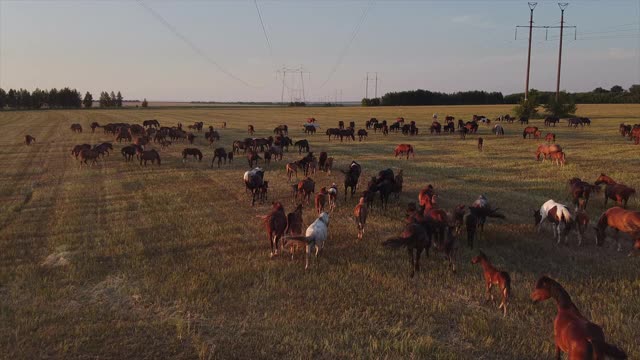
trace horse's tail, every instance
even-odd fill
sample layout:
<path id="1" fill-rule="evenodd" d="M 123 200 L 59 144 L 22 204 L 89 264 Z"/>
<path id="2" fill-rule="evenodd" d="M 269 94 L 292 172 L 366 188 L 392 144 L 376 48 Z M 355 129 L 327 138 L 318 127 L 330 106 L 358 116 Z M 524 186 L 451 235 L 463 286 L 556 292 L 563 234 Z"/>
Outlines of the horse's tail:
<path id="1" fill-rule="evenodd" d="M 505 300 L 505 303 L 508 303 L 511 296 L 511 280 L 510 275 L 506 272 L 502 271 L 501 274 L 504 278 L 504 283 L 503 296 Z"/>
<path id="2" fill-rule="evenodd" d="M 613 345 L 606 343 L 603 339 L 598 339 L 588 338 L 587 340 L 590 342 L 593 348 L 594 358 L 601 358 L 604 354 L 615 359 L 627 359 L 628 357 L 624 351 L 617 347 Z"/>
<path id="3" fill-rule="evenodd" d="M 382 243 L 382 247 L 383 246 L 391 248 L 399 248 L 405 246 L 407 246 L 410 240 L 410 238 L 400 237 L 393 237 L 386 240 Z"/>

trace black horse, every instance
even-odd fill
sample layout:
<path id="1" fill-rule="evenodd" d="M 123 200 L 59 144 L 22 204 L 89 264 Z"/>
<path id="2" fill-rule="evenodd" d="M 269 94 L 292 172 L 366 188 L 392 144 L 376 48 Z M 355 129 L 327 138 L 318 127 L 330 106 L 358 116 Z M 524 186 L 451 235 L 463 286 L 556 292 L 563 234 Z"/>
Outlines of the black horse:
<path id="1" fill-rule="evenodd" d="M 347 189 L 350 188 L 351 190 L 351 197 L 353 198 L 357 188 L 358 181 L 362 171 L 360 164 L 354 161 L 352 161 L 348 171 L 340 170 L 345 174 L 344 185 L 345 191 L 344 196 L 345 202 L 347 195 Z"/>

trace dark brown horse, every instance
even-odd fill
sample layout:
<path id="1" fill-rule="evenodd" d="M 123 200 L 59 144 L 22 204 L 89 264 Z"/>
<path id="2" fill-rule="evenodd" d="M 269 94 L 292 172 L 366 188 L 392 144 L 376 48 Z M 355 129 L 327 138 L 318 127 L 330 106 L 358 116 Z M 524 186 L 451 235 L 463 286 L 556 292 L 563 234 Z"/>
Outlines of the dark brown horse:
<path id="1" fill-rule="evenodd" d="M 74 123 L 76 124 L 72 124 L 70 128 L 72 132 L 77 133 L 82 133 L 82 126 L 80 124 Z"/>
<path id="2" fill-rule="evenodd" d="M 500 271 L 494 267 L 485 254 L 481 250 L 478 255 L 472 258 L 471 263 L 474 264 L 480 263 L 482 267 L 485 281 L 487 297 L 489 301 L 489 298 L 493 303 L 494 299 L 491 289 L 495 284 L 497 286 L 501 295 L 501 302 L 498 309 L 503 308 L 503 316 L 506 316 L 507 312 L 507 307 L 511 291 L 511 280 L 509 274 L 504 271 Z"/>
<path id="3" fill-rule="evenodd" d="M 591 192 L 598 192 L 601 190 L 598 186 L 590 184 L 586 182 L 581 180 L 580 178 L 575 177 L 569 180 L 570 193 L 571 193 L 573 199 L 573 203 L 577 208 L 586 209 L 590 196 Z M 580 202 L 581 198 L 585 200 L 581 204 Z"/>
<path id="4" fill-rule="evenodd" d="M 203 156 L 202 152 L 199 149 L 195 148 L 186 148 L 182 151 L 183 161 L 187 160 L 187 156 L 193 156 L 193 157 L 198 159 L 199 163 L 202 160 Z"/>
<path id="5" fill-rule="evenodd" d="M 355 194 L 359 180 L 362 170 L 361 166 L 356 161 L 352 161 L 348 171 L 340 170 L 345 176 L 344 181 L 344 188 L 345 190 L 344 195 L 344 199 L 346 202 L 347 193 L 347 189 L 350 189 L 351 197 Z"/>
<path id="6" fill-rule="evenodd" d="M 93 147 L 89 144 L 79 144 L 81 145 L 76 145 L 72 148 L 71 153 L 72 156 L 76 156 L 75 157 L 77 160 L 80 154 L 83 150 L 89 150 Z"/>
<path id="7" fill-rule="evenodd" d="M 297 195 L 300 196 L 300 200 L 303 204 L 306 200 L 306 204 L 310 204 L 311 196 L 315 191 L 315 182 L 311 178 L 307 177 L 299 182 L 297 188 Z"/>
<path id="8" fill-rule="evenodd" d="M 36 141 L 36 138 L 30 135 L 25 135 L 25 138 L 24 143 L 28 146 L 30 145 Z"/>
<path id="9" fill-rule="evenodd" d="M 258 154 L 257 152 L 250 150 L 248 154 L 247 155 L 247 159 L 249 167 L 252 168 L 254 165 L 257 166 L 259 160 L 262 159 Z"/>
<path id="10" fill-rule="evenodd" d="M 247 131 L 250 136 L 251 136 L 255 133 L 254 126 L 252 125 L 248 125 Z"/>
<path id="11" fill-rule="evenodd" d="M 631 195 L 635 194 L 636 190 L 623 184 L 620 184 L 616 182 L 610 177 L 602 173 L 596 180 L 595 185 L 605 184 L 604 205 L 606 208 L 608 199 L 612 199 L 625 208 L 627 204 L 628 200 Z"/>
<path id="12" fill-rule="evenodd" d="M 621 245 L 618 238 L 618 233 L 621 231 L 630 235 L 634 241 L 634 248 L 640 250 L 640 212 L 626 210 L 619 207 L 613 207 L 604 212 L 599 219 L 596 228 L 596 243 L 599 247 L 603 244 L 606 236 L 605 232 L 607 228 L 613 228 L 615 231 L 615 237 L 618 251 L 621 251 Z"/>
<path id="13" fill-rule="evenodd" d="M 570 360 L 594 359 L 604 360 L 606 356 L 616 359 L 627 359 L 626 352 L 606 342 L 604 333 L 601 327 L 591 322 L 585 317 L 580 312 L 565 289 L 556 281 L 543 275 L 537 282 L 533 291 L 530 296 L 534 303 L 553 298 L 556 302 L 558 312 L 554 320 L 554 333 L 556 352 L 556 359 L 561 359 L 561 352 L 567 353 Z"/>
<path id="14" fill-rule="evenodd" d="M 303 213 L 302 204 L 298 204 L 295 210 L 287 215 L 287 227 L 285 233 L 288 235 L 303 235 Z"/>
<path id="15" fill-rule="evenodd" d="M 216 148 L 214 151 L 214 155 L 212 159 L 211 166 L 213 169 L 213 165 L 217 157 L 218 161 L 218 167 L 219 169 L 223 159 L 225 164 L 226 164 L 228 156 L 228 155 L 224 148 Z M 234 154 L 231 151 L 230 154 Z"/>
<path id="16" fill-rule="evenodd" d="M 143 165 L 143 161 L 145 167 L 147 163 L 147 161 L 151 161 L 152 165 L 153 164 L 157 161 L 158 166 L 162 165 L 161 164 L 161 161 L 159 153 L 156 150 L 152 149 L 147 151 L 143 151 L 140 155 L 140 165 Z"/>
<path id="17" fill-rule="evenodd" d="M 528 135 L 529 139 L 530 138 L 535 135 L 535 133 L 539 130 L 538 127 L 532 126 L 527 126 L 529 127 L 525 127 L 523 131 L 523 139 L 526 139 Z"/>
<path id="18" fill-rule="evenodd" d="M 388 239 L 382 243 L 383 246 L 391 248 L 395 248 L 406 247 L 411 257 L 412 267 L 412 271 L 410 277 L 414 277 L 416 272 L 420 271 L 420 257 L 422 252 L 426 249 L 426 255 L 429 256 L 429 249 L 431 245 L 431 241 L 424 227 L 420 224 L 414 222 L 405 225 L 403 232 L 397 237 L 393 237 Z"/>
<path id="19" fill-rule="evenodd" d="M 90 149 L 83 149 L 80 153 L 80 167 L 82 167 L 82 164 L 89 165 L 88 163 L 89 159 L 91 161 L 91 165 L 96 164 L 98 159 L 100 155 L 100 153 L 94 150 Z"/>
<path id="20" fill-rule="evenodd" d="M 271 248 L 270 257 L 277 255 L 282 246 L 281 241 L 287 227 L 287 216 L 286 218 L 283 205 L 279 202 L 272 202 L 272 209 L 270 213 L 262 217 L 265 225 L 269 242 L 270 242 Z"/>

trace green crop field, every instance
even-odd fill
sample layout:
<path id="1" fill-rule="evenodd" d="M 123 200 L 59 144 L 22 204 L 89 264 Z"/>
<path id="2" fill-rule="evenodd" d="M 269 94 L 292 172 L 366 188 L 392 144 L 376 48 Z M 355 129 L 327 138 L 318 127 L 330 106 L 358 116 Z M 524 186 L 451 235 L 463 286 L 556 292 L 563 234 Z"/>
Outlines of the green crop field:
<path id="1" fill-rule="evenodd" d="M 556 246 L 549 227 L 538 234 L 533 227 L 532 211 L 550 198 L 568 204 L 567 179 L 577 176 L 593 183 L 601 172 L 640 191 L 640 148 L 618 135 L 619 123 L 638 123 L 639 105 L 582 105 L 578 115 L 592 118 L 591 127 L 572 129 L 564 121 L 553 129 L 568 158 L 564 168 L 534 160 L 534 151 L 541 140 L 522 140 L 520 124 L 505 124 L 506 137 L 496 138 L 487 126 L 480 126 L 479 135 L 485 139 L 485 151 L 478 152 L 475 134 L 463 141 L 457 136 L 427 134 L 433 112 L 467 120 L 475 113 L 491 117 L 510 112 L 510 106 L 290 108 L 197 108 L 0 112 L 0 359 L 125 359 L 196 358 L 203 359 L 316 358 L 541 359 L 554 357 L 553 322 L 557 310 L 552 300 L 534 305 L 529 297 L 537 278 L 544 273 L 561 282 L 584 315 L 604 328 L 608 341 L 624 349 L 632 360 L 640 358 L 640 257 L 627 257 L 632 242 L 623 237 L 623 252 L 617 252 L 612 238 L 598 248 L 591 228 L 581 248 L 572 234 L 567 245 Z M 286 213 L 294 209 L 284 165 L 301 157 L 293 148 L 281 162 L 272 162 L 264 174 L 270 185 L 269 202 L 251 207 L 241 176 L 249 167 L 243 155 L 219 169 L 209 167 L 213 151 L 200 133 L 195 144 L 206 154 L 202 162 L 181 160 L 181 150 L 190 145 L 177 143 L 161 151 L 162 165 L 142 167 L 135 162 L 126 163 L 120 154 L 121 144 L 115 144 L 115 152 L 91 168 L 81 168 L 70 152 L 73 145 L 114 140 L 100 129 L 91 134 L 89 123 L 134 122 L 156 118 L 165 127 L 202 121 L 217 128 L 226 120 L 219 144 L 230 150 L 232 141 L 246 137 L 247 124 L 254 124 L 258 136 L 268 136 L 277 124 L 288 123 L 293 141 L 305 138 L 300 125 L 313 115 L 322 127 L 319 134 L 306 136 L 314 152 L 326 151 L 335 158 L 333 174 L 315 173 L 316 188 L 342 182 L 342 173 L 353 159 L 363 165 L 359 194 L 370 177 L 386 167 L 404 171 L 404 190 L 399 200 L 392 199 L 389 210 L 373 209 L 363 241 L 357 241 L 352 211 L 358 199 L 340 200 L 331 217 L 329 237 L 322 254 L 305 273 L 303 258 L 269 257 L 269 244 L 259 215 L 267 214 L 274 199 L 283 202 Z M 457 273 L 450 272 L 440 252 L 422 259 L 422 271 L 410 280 L 410 262 L 405 250 L 394 251 L 381 247 L 381 241 L 402 231 L 404 210 L 426 184 L 434 185 L 442 209 L 471 203 L 482 193 L 506 214 L 506 220 L 491 219 L 473 251 L 460 244 Z M 329 142 L 323 130 L 337 125 L 337 120 L 354 121 L 359 129 L 370 116 L 391 121 L 399 116 L 418 122 L 420 136 L 373 134 L 365 142 Z M 481 268 L 469 262 L 480 247 L 498 268 L 511 273 L 513 294 L 507 317 L 486 300 Z M 410 143 L 416 147 L 415 159 L 394 159 L 393 149 L 397 143 Z M 594 196 L 587 210 L 593 225 L 604 209 L 601 194 Z M 68 130 L 71 123 L 81 123 L 86 131 L 77 135 Z M 305 224 L 313 222 L 315 210 L 304 208 Z M 29 147 L 22 142 L 25 134 L 36 136 L 37 142 Z M 630 199 L 628 208 L 640 210 L 640 197 Z M 545 134 L 543 120 L 532 120 Z"/>

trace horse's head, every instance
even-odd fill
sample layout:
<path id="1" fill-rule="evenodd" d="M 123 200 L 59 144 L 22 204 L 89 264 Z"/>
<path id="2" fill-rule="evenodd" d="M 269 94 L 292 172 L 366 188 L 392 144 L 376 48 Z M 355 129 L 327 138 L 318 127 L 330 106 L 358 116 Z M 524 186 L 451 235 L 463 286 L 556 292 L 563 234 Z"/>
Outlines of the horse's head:
<path id="1" fill-rule="evenodd" d="M 276 211 L 280 211 L 284 212 L 284 208 L 282 204 L 278 201 L 274 201 L 273 203 L 272 201 L 272 209 Z"/>
<path id="2" fill-rule="evenodd" d="M 479 251 L 479 254 L 471 259 L 471 262 L 472 264 L 476 264 L 482 261 L 483 260 L 487 260 L 487 258 L 485 254 L 481 251 Z"/>
<path id="3" fill-rule="evenodd" d="M 612 178 L 611 178 L 603 173 L 601 173 L 599 177 L 596 180 L 594 185 L 609 184 L 615 183 Z"/>
<path id="4" fill-rule="evenodd" d="M 534 221 L 534 225 L 539 225 L 542 220 L 542 215 L 541 215 L 539 210 L 532 210 L 533 212 Z"/>
<path id="5" fill-rule="evenodd" d="M 552 296 L 551 291 L 556 285 L 560 286 L 557 282 L 550 278 L 546 276 L 541 276 L 538 280 L 533 291 L 530 296 L 531 300 L 535 303 L 549 299 Z"/>

